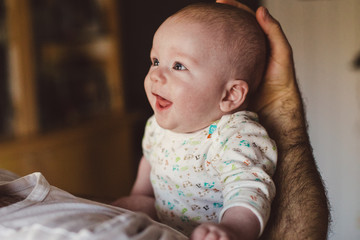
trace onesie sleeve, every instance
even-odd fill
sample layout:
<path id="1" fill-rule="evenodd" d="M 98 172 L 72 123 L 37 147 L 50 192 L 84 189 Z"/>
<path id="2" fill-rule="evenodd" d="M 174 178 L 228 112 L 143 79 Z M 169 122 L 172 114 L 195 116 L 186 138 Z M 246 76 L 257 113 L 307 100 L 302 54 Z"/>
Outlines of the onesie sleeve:
<path id="1" fill-rule="evenodd" d="M 277 153 L 275 144 L 269 137 L 265 129 L 256 121 L 251 117 L 237 116 L 222 126 L 220 126 L 214 138 L 214 146 L 215 151 L 213 154 L 212 165 L 219 174 L 222 186 L 224 205 L 219 218 L 220 222 L 225 211 L 232 207 L 241 206 L 248 208 L 258 217 L 261 227 L 260 235 L 263 231 L 270 214 L 271 202 L 275 195 L 275 186 L 271 178 L 274 173 L 277 159 Z M 254 113 L 253 117 L 257 117 Z"/>

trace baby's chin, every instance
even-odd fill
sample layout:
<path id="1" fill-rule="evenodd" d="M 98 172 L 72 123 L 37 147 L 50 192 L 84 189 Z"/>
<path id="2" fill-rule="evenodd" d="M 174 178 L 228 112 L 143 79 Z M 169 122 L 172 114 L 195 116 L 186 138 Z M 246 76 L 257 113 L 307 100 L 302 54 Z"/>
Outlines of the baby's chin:
<path id="1" fill-rule="evenodd" d="M 169 130 L 176 133 L 181 133 L 186 134 L 196 132 L 200 130 L 204 129 L 211 125 L 214 122 L 212 121 L 208 123 L 200 124 L 193 125 L 195 124 L 189 124 L 189 126 L 185 125 L 186 124 L 175 123 L 171 123 L 164 121 L 163 121 L 156 116 L 156 114 L 155 113 L 155 118 L 159 126 L 164 129 Z"/>

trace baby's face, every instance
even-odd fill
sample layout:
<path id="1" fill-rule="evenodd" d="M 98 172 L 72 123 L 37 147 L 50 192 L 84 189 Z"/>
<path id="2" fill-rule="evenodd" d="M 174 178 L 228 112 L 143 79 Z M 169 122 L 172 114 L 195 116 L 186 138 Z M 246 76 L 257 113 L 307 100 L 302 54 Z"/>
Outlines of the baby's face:
<path id="1" fill-rule="evenodd" d="M 213 37 L 208 33 L 204 29 L 200 24 L 181 23 L 170 20 L 163 23 L 155 34 L 153 41 L 153 45 L 150 56 L 152 64 L 145 79 L 145 90 L 149 101 L 154 111 L 157 122 L 162 127 L 177 132 L 189 133 L 206 127 L 218 119 L 224 114 L 220 109 L 219 104 L 225 93 L 227 63 L 219 47 L 214 44 Z"/>

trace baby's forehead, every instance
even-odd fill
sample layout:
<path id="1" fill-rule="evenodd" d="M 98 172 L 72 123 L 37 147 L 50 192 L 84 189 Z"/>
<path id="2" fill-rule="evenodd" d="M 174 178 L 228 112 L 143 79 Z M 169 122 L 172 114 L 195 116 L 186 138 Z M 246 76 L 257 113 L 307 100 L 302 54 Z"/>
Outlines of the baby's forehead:
<path id="1" fill-rule="evenodd" d="M 207 27 L 208 24 L 206 23 L 195 21 L 189 21 L 187 18 L 185 21 L 181 21 L 178 19 L 173 18 L 169 18 L 161 25 L 155 34 L 153 44 L 158 45 L 167 45 L 171 43 L 181 48 L 186 46 L 191 47 L 192 45 L 196 45 L 196 48 L 204 49 L 205 48 L 216 48 L 220 46 L 219 33 L 215 34 L 212 28 Z"/>
<path id="2" fill-rule="evenodd" d="M 177 17 L 179 16 L 171 16 L 163 22 L 154 35 L 168 35 L 176 33 L 178 35 L 184 35 L 192 33 L 189 37 L 195 38 L 200 35 L 207 36 L 209 41 L 213 41 L 215 38 L 212 34 L 220 35 L 220 33 L 216 27 L 216 26 L 205 21 L 200 21 L 200 20 L 187 17 L 183 16 Z"/>
<path id="3" fill-rule="evenodd" d="M 218 41 L 217 45 L 221 43 L 220 42 L 226 36 L 225 34 L 226 30 L 222 28 L 224 27 L 224 23 L 218 22 L 211 22 L 204 19 L 200 19 L 195 17 L 180 15 L 181 16 L 175 15 L 168 18 L 163 24 L 167 26 L 168 29 L 171 28 L 181 29 L 181 33 L 192 32 L 196 29 L 196 35 L 204 35 L 208 37 L 207 41 Z"/>

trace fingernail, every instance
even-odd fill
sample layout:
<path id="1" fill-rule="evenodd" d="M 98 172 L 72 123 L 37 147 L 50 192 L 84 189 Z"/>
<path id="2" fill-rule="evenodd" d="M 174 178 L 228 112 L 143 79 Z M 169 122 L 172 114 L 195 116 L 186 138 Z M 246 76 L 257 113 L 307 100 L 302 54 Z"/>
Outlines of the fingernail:
<path id="1" fill-rule="evenodd" d="M 268 9 L 264 7 L 264 13 L 263 11 L 264 16 L 264 20 L 265 20 L 268 21 L 266 20 L 274 21 L 274 20 L 273 16 L 269 13 Z"/>
<path id="2" fill-rule="evenodd" d="M 266 21 L 267 18 L 269 18 L 270 14 L 267 8 L 266 9 L 264 6 L 263 17 Z"/>

